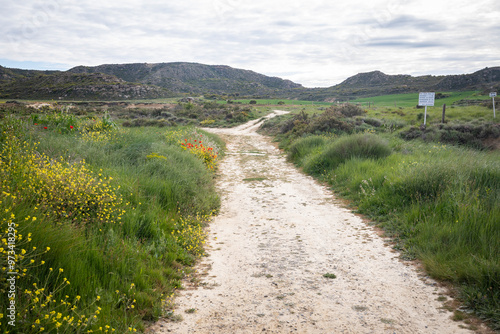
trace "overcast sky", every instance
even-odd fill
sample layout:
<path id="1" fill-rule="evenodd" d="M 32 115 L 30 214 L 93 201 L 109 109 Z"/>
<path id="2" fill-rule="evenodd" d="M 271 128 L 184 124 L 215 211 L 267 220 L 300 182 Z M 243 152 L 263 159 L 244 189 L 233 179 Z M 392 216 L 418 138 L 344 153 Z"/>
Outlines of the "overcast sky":
<path id="1" fill-rule="evenodd" d="M 379 70 L 387 74 L 435 75 L 471 73 L 485 67 L 500 66 L 500 0 L 453 1 L 430 0 L 306 0 L 116 0 L 0 0 L 0 65 L 14 68 L 66 70 L 77 65 L 90 66 L 113 63 L 196 62 L 206 64 L 221 64 L 288 79 L 308 87 L 332 86 L 357 73 Z"/>

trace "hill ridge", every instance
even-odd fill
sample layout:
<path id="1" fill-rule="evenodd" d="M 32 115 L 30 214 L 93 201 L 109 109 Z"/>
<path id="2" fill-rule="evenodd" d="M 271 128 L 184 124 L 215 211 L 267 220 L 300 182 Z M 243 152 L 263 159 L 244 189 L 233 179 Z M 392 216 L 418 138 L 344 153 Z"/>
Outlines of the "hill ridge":
<path id="1" fill-rule="evenodd" d="M 346 100 L 362 97 L 423 91 L 500 90 L 500 66 L 488 67 L 469 74 L 447 75 L 431 75 L 413 76 L 405 74 L 389 75 L 377 70 L 356 74 L 333 86 L 324 88 L 307 88 L 290 80 L 268 76 L 249 70 L 234 68 L 227 65 L 208 65 L 191 62 L 172 62 L 168 63 L 148 63 L 104 64 L 96 66 L 76 66 L 67 71 L 46 71 L 15 69 L 0 66 L 0 98 L 34 98 L 133 99 L 202 94 L 217 97 L 285 98 L 322 101 L 339 99 Z"/>
<path id="2" fill-rule="evenodd" d="M 297 88 L 304 88 L 300 84 L 284 79 L 266 76 L 250 70 L 238 69 L 225 65 L 207 65 L 198 63 L 182 62 L 173 62 L 171 63 L 152 63 L 106 64 L 93 67 L 81 66 L 75 67 L 67 71 L 74 73 L 94 73 L 99 72 L 113 75 L 130 82 L 138 82 L 144 84 L 151 84 L 166 88 L 170 90 L 185 93 L 202 93 L 206 92 L 222 94 L 231 94 L 242 93 L 246 95 L 253 94 L 268 94 L 274 90 L 285 90 Z"/>

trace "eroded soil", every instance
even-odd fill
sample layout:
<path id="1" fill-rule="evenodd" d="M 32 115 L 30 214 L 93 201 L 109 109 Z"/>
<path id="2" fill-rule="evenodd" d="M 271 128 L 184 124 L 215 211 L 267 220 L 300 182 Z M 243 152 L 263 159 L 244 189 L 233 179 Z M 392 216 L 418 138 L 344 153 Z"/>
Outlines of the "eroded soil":
<path id="1" fill-rule="evenodd" d="M 385 240 L 374 229 L 336 202 L 334 195 L 327 189 L 299 171 L 290 163 L 268 138 L 257 134 L 258 120 L 232 129 L 214 129 L 227 143 L 227 155 L 221 163 L 218 185 L 222 196 L 222 212 L 209 226 L 209 255 L 197 266 L 198 280 L 185 282 L 185 287 L 176 299 L 176 314 L 182 315 L 183 321 L 161 320 L 150 329 L 156 333 L 438 333 L 472 333 L 450 319 L 452 313 L 443 308 L 444 290 L 410 264 L 401 261 Z"/>

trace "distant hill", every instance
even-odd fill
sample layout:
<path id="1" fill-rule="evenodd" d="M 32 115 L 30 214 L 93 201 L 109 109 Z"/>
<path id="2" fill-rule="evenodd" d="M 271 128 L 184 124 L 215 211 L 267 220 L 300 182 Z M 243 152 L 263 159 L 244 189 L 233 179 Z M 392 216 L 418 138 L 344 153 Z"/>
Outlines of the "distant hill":
<path id="1" fill-rule="evenodd" d="M 73 99 L 96 100 L 111 100 L 156 98 L 170 96 L 174 95 L 167 90 L 156 86 L 136 84 L 127 82 L 114 76 L 100 73 L 84 74 L 78 74 L 65 72 L 51 71 L 32 71 L 20 72 L 20 70 L 0 68 L 0 82 L 4 82 L 0 86 L 0 98 L 17 99 Z"/>
<path id="2" fill-rule="evenodd" d="M 208 93 L 221 94 L 238 94 L 243 96 L 260 95 L 280 95 L 298 88 L 304 88 L 299 84 L 279 78 L 266 76 L 249 70 L 237 69 L 223 65 L 207 65 L 195 63 L 176 62 L 172 63 L 157 63 L 153 64 L 141 63 L 116 65 L 110 64 L 93 67 L 79 66 L 67 71 L 73 73 L 102 73 L 113 75 L 126 81 L 159 86 L 170 90 L 174 92 L 196 94 Z"/>
<path id="3" fill-rule="evenodd" d="M 22 78 L 27 78 L 34 77 L 38 75 L 48 75 L 58 73 L 61 71 L 49 71 L 29 70 L 17 69 L 7 68 L 0 66 L 0 84 L 12 82 L 14 80 Z"/>
<path id="4" fill-rule="evenodd" d="M 490 68 L 486 68 L 471 74 L 453 75 L 445 76 L 435 87 L 440 90 L 466 90 L 474 88 L 475 89 L 486 89 L 491 88 L 500 84 L 500 67 L 494 67 Z"/>
<path id="5" fill-rule="evenodd" d="M 317 88 L 300 93 L 300 98 L 316 100 L 341 99 L 341 100 L 383 95 L 424 91 L 437 91 L 492 90 L 500 85 L 500 67 L 493 67 L 480 70 L 471 74 L 434 76 L 428 75 L 415 77 L 408 75 L 388 75 L 378 71 L 357 74 L 334 86 L 326 88 Z"/>

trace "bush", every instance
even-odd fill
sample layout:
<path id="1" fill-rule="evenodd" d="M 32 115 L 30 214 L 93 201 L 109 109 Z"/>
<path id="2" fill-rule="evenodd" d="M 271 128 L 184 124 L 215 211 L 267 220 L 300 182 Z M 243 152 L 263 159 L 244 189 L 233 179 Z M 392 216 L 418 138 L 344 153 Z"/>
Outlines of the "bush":
<path id="1" fill-rule="evenodd" d="M 347 117 L 351 117 L 363 115 L 366 114 L 364 110 L 358 106 L 350 104 L 346 104 L 339 107 L 336 106 L 332 108 L 334 108 L 343 115 Z"/>
<path id="2" fill-rule="evenodd" d="M 383 125 L 383 121 L 375 118 L 365 118 L 362 120 L 366 123 L 375 127 L 379 127 Z"/>
<path id="3" fill-rule="evenodd" d="M 178 119 L 174 117 L 173 117 L 169 120 L 161 119 L 139 118 L 135 119 L 131 121 L 126 121 L 122 123 L 122 126 L 127 127 L 165 127 L 176 126 L 178 122 L 179 123 L 182 123 L 186 121 L 185 119 Z"/>
<path id="4" fill-rule="evenodd" d="M 301 159 L 315 149 L 324 145 L 325 143 L 325 137 L 319 136 L 308 136 L 310 137 L 301 138 L 295 141 L 291 145 L 288 150 L 288 154 L 287 158 L 291 161 L 297 161 Z"/>
<path id="5" fill-rule="evenodd" d="M 346 136 L 334 141 L 329 145 L 314 159 L 309 160 L 307 164 L 304 167 L 307 172 L 313 174 L 319 174 L 326 170 L 332 169 L 352 158 L 373 159 L 377 159 L 385 157 L 391 154 L 391 150 L 386 142 L 377 136 L 369 134 L 356 134 L 358 135 Z"/>
<path id="6" fill-rule="evenodd" d="M 401 139 L 410 140 L 419 138 L 426 141 L 434 141 L 469 147 L 476 149 L 486 149 L 489 147 L 482 141 L 489 139 L 495 139 L 500 137 L 500 125 L 486 122 L 481 122 L 477 123 L 447 124 L 432 125 L 424 129 L 416 127 L 412 127 L 407 130 L 400 133 Z"/>
<path id="7" fill-rule="evenodd" d="M 422 121 L 423 123 L 424 117 L 425 116 L 427 122 L 429 121 L 431 117 L 430 116 L 428 112 L 426 116 L 425 113 L 420 113 L 418 114 L 417 115 L 417 121 Z"/>
<path id="8" fill-rule="evenodd" d="M 340 118 L 342 115 L 334 108 L 329 108 L 322 114 L 312 119 L 309 124 L 306 131 L 309 133 L 316 133 L 320 132 L 340 134 L 348 133 L 352 133 L 354 127 L 353 125 L 342 120 Z"/>

